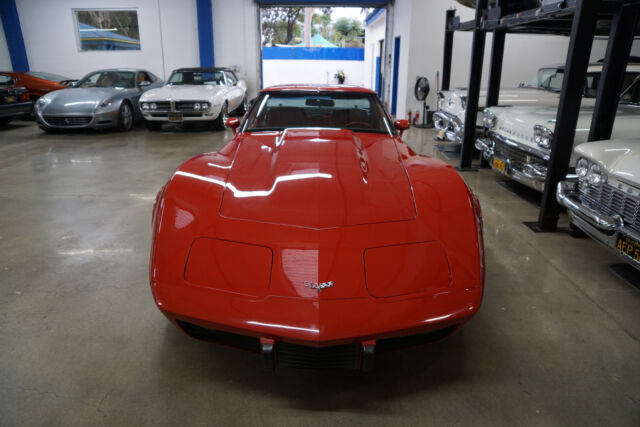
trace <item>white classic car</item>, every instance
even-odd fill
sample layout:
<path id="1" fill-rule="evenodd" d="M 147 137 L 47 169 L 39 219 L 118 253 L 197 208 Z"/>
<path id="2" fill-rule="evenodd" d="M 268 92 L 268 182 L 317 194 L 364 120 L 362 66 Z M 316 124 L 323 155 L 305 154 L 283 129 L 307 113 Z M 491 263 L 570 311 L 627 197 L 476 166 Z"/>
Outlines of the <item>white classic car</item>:
<path id="1" fill-rule="evenodd" d="M 567 208 L 572 224 L 612 250 L 636 269 L 640 270 L 640 138 L 630 140 L 610 140 L 587 143 L 579 145 L 574 150 L 578 158 L 576 168 L 577 179 L 563 181 L 558 184 L 556 195 L 559 203 Z"/>
<path id="2" fill-rule="evenodd" d="M 506 107 L 532 106 L 539 107 L 557 107 L 565 69 L 563 65 L 549 66 L 539 69 L 535 77 L 530 81 L 522 84 L 517 88 L 501 90 L 499 94 L 499 107 Z M 464 126 L 467 89 L 459 88 L 452 91 L 441 91 L 437 93 L 438 99 L 438 110 L 434 115 L 434 125 L 437 131 L 436 140 L 461 143 L 464 132 Z M 596 93 L 603 64 L 595 63 L 588 66 L 584 95 L 582 102 L 583 106 L 594 105 Z M 623 88 L 628 87 L 640 73 L 640 64 L 628 64 Z M 478 105 L 483 109 L 486 104 L 487 90 L 481 91 Z M 478 114 L 476 126 L 480 132 L 483 126 L 482 115 Z"/>
<path id="3" fill-rule="evenodd" d="M 551 142 L 555 126 L 557 107 L 494 107 L 484 110 L 483 121 L 485 128 L 485 136 L 477 139 L 475 145 L 480 150 L 493 169 L 510 178 L 538 191 L 544 191 Z M 624 91 L 621 96 L 612 133 L 612 138 L 633 138 L 640 135 L 640 77 Z M 590 129 L 594 107 L 593 105 L 581 106 L 575 135 L 574 144 L 586 142 Z M 570 162 L 570 171 L 575 165 L 577 159 L 574 152 Z"/>
<path id="4" fill-rule="evenodd" d="M 170 122 L 184 123 L 201 122 L 210 122 L 215 129 L 224 129 L 226 125 L 226 120 L 229 115 L 243 115 L 247 109 L 247 87 L 244 81 L 238 79 L 232 70 L 225 68 L 184 68 L 173 71 L 166 85 L 160 88 L 149 91 L 142 95 L 139 102 L 146 126 L 151 130 L 158 130 L 163 123 Z"/>

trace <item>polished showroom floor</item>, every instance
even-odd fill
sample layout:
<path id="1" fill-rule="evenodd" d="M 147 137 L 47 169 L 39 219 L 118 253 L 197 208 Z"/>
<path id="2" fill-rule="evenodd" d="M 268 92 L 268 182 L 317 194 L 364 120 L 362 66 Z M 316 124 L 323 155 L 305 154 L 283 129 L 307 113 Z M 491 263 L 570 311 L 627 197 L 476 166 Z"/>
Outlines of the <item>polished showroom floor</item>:
<path id="1" fill-rule="evenodd" d="M 537 207 L 496 183 L 500 178 L 491 171 L 465 172 L 464 177 L 478 194 L 484 208 L 487 273 L 485 298 L 480 312 L 461 332 L 442 342 L 378 356 L 373 374 L 288 371 L 265 372 L 259 356 L 194 340 L 177 331 L 153 305 L 147 279 L 151 208 L 156 193 L 178 164 L 196 153 L 219 149 L 231 132 L 173 131 L 150 133 L 142 125 L 127 133 L 45 135 L 33 123 L 17 121 L 0 133 L 0 425 L 176 425 L 242 424 L 313 425 L 357 424 L 460 425 L 640 425 L 640 293 L 609 273 L 608 266 L 618 260 L 590 239 L 576 239 L 564 233 L 535 234 L 521 223 L 537 219 Z M 437 156 L 430 130 L 411 129 L 405 139 L 416 151 Z"/>

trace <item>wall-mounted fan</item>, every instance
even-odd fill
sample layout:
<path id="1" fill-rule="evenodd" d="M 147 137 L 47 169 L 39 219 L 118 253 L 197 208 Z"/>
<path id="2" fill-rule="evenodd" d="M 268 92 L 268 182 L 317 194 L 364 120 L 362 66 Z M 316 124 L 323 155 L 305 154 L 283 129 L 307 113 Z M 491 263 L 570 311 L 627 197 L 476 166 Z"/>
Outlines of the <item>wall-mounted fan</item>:
<path id="1" fill-rule="evenodd" d="M 433 124 L 429 122 L 428 113 L 429 106 L 425 104 L 427 97 L 430 91 L 430 87 L 429 80 L 425 77 L 418 77 L 415 84 L 414 89 L 414 95 L 417 100 L 423 102 L 422 124 L 416 124 L 413 126 L 420 128 L 428 128 L 433 127 Z"/>

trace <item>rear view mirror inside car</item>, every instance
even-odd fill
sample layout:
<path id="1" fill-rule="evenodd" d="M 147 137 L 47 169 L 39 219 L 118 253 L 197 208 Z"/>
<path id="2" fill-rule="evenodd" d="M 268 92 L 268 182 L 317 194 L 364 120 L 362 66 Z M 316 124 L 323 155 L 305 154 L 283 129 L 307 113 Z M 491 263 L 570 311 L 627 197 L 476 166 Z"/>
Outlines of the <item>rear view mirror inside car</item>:
<path id="1" fill-rule="evenodd" d="M 307 98 L 305 102 L 306 106 L 327 107 L 333 107 L 335 104 L 334 100 L 326 98 Z"/>

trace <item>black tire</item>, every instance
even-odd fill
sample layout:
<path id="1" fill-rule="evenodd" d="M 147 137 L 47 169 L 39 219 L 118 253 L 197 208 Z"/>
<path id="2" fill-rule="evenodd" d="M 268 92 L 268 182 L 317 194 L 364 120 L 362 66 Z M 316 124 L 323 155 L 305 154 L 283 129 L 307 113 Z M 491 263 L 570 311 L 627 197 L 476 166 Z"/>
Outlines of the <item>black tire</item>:
<path id="1" fill-rule="evenodd" d="M 130 130 L 133 126 L 134 122 L 134 113 L 133 108 L 128 101 L 123 101 L 121 104 L 118 115 L 117 129 L 121 131 L 126 131 Z"/>
<path id="2" fill-rule="evenodd" d="M 226 128 L 226 120 L 228 117 L 228 104 L 225 102 L 222 107 L 220 112 L 218 116 L 213 122 L 213 128 L 217 130 L 225 130 Z"/>
<path id="3" fill-rule="evenodd" d="M 248 108 L 248 103 L 245 95 L 242 101 L 242 102 L 237 108 L 234 112 L 234 116 L 242 117 L 247 112 Z"/>
<path id="4" fill-rule="evenodd" d="M 13 118 L 3 118 L 1 119 L 0 120 L 0 127 L 4 127 L 8 125 L 12 119 Z"/>
<path id="5" fill-rule="evenodd" d="M 152 131 L 156 131 L 160 130 L 162 126 L 162 122 L 154 121 L 149 121 L 145 120 L 145 125 L 148 130 Z"/>

